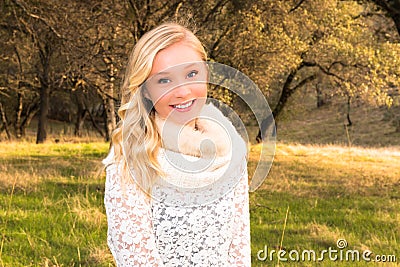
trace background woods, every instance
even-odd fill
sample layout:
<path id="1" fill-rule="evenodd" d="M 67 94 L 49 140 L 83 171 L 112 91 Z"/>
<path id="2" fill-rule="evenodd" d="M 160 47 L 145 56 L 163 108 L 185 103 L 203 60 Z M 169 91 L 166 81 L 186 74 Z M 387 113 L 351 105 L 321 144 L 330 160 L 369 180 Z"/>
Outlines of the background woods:
<path id="1" fill-rule="evenodd" d="M 249 194 L 250 204 L 252 266 L 275 266 L 283 263 L 279 260 L 262 260 L 257 255 L 260 250 L 281 248 L 286 252 L 312 250 L 320 252 L 338 248 L 338 239 L 347 239 L 348 246 L 339 252 L 372 251 L 372 260 L 375 255 L 385 256 L 385 266 L 398 266 L 400 231 L 400 95 L 400 0 L 211 0 L 197 1 L 175 0 L 164 1 L 152 0 L 0 0 L 0 266 L 116 266 L 107 245 L 107 223 L 104 202 L 105 178 L 101 162 L 108 152 L 110 135 L 117 122 L 121 83 L 129 53 L 136 42 L 145 32 L 164 21 L 183 21 L 196 31 L 207 50 L 210 60 L 226 64 L 249 76 L 258 86 L 266 97 L 279 127 L 273 165 L 263 184 L 256 191 Z M 209 95 L 225 102 L 238 112 L 248 130 L 250 141 L 247 166 L 250 180 L 258 167 L 263 146 L 254 142 L 262 140 L 272 121 L 270 116 L 264 119 L 261 131 L 246 105 L 240 98 L 224 88 L 210 86 Z M 364 260 L 350 261 L 335 260 L 334 266 L 365 266 Z M 311 266 L 313 261 L 297 260 L 292 266 Z M 333 261 L 326 257 L 318 266 L 333 266 Z"/>
<path id="2" fill-rule="evenodd" d="M 162 21 L 184 20 L 194 27 L 207 49 L 211 60 L 226 64 L 238 69 L 250 77 L 264 93 L 270 104 L 275 119 L 279 122 L 285 109 L 294 110 L 298 108 L 291 99 L 301 90 L 303 99 L 314 99 L 317 108 L 327 105 L 342 107 L 347 126 L 352 126 L 351 112 L 353 105 L 376 106 L 386 109 L 387 119 L 396 126 L 395 130 L 400 131 L 399 105 L 400 67 L 399 61 L 400 49 L 399 40 L 400 2 L 379 0 L 351 1 L 303 0 L 289 1 L 246 1 L 218 0 L 196 1 L 135 1 L 131 0 L 83 1 L 2 0 L 0 6 L 2 15 L 0 19 L 0 109 L 2 138 L 23 138 L 34 122 L 37 143 L 45 142 L 48 131 L 48 120 L 62 121 L 69 127 L 62 130 L 65 135 L 72 126 L 71 134 L 81 136 L 86 129 L 93 130 L 108 140 L 116 124 L 116 112 L 118 108 L 119 90 L 128 53 L 141 35 Z M 239 110 L 246 123 L 254 125 L 241 100 L 220 87 L 210 91 L 210 96 L 220 99 Z M 262 140 L 263 130 L 257 136 Z M 268 117 L 263 126 L 268 127 Z"/>

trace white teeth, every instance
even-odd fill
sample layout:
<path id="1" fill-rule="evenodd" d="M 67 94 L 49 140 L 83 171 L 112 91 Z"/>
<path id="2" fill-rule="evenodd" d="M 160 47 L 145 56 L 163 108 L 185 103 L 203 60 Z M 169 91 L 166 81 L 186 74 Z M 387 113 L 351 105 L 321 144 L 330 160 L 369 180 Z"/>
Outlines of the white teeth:
<path id="1" fill-rule="evenodd" d="M 174 108 L 183 109 L 187 108 L 193 104 L 193 100 L 187 103 L 188 104 L 174 105 Z"/>

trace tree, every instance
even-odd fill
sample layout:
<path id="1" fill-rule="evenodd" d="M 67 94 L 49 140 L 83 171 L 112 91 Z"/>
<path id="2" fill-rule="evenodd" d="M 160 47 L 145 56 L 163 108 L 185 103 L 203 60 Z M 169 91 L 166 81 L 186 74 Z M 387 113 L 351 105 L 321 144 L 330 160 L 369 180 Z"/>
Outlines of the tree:
<path id="1" fill-rule="evenodd" d="M 17 137 L 21 137 L 24 133 L 24 129 L 28 124 L 37 111 L 39 111 L 39 124 L 37 134 L 37 142 L 39 143 L 44 141 L 46 137 L 46 131 L 50 89 L 54 82 L 52 73 L 51 60 L 56 56 L 55 47 L 59 45 L 58 40 L 59 37 L 57 33 L 46 20 L 39 15 L 31 13 L 29 9 L 24 2 L 17 0 L 3 2 L 4 15 L 2 25 L 3 30 L 11 37 L 1 45 L 4 47 L 9 47 L 8 52 L 13 52 L 12 58 L 5 57 L 5 61 L 11 63 L 11 72 L 6 73 L 2 73 L 5 78 L 5 84 L 9 91 L 10 95 L 16 94 L 18 100 L 14 125 Z M 32 104 L 24 108 L 24 98 L 28 97 L 34 100 Z M 41 103 L 37 105 L 36 93 L 40 95 L 39 101 Z M 25 113 L 25 117 L 22 121 L 22 113 Z"/>
<path id="2" fill-rule="evenodd" d="M 259 1 L 213 0 L 188 2 L 179 0 L 165 2 L 140 0 L 86 1 L 75 0 L 66 2 L 34 0 L 3 0 L 2 10 L 4 15 L 0 20 L 0 31 L 8 37 L 0 40 L 0 66 L 1 100 L 8 126 L 13 125 L 17 136 L 22 136 L 24 124 L 26 126 L 37 112 L 41 121 L 38 133 L 38 142 L 44 139 L 46 117 L 54 115 L 46 103 L 57 103 L 69 99 L 68 110 L 75 125 L 75 132 L 78 136 L 88 122 L 108 140 L 115 125 L 115 110 L 118 106 L 119 90 L 128 54 L 137 40 L 146 32 L 163 21 L 185 20 L 194 25 L 198 36 L 206 47 L 211 60 L 229 65 L 248 75 L 259 87 L 268 99 L 277 120 L 296 91 L 308 86 L 318 88 L 318 95 L 328 95 L 332 98 L 342 98 L 351 105 L 353 101 L 390 106 L 394 101 L 387 90 L 398 87 L 399 64 L 394 61 L 399 55 L 398 34 L 394 34 L 398 1 L 383 1 L 387 5 L 380 9 L 370 1 L 331 1 L 323 0 Z M 222 88 L 217 88 L 209 94 L 232 105 L 244 105 L 236 97 Z M 94 113 L 100 105 L 103 112 L 102 120 Z M 268 126 L 270 119 L 266 118 L 264 125 Z"/>
<path id="3" fill-rule="evenodd" d="M 89 6 L 76 1 L 69 4 L 68 9 L 73 10 L 81 10 L 76 15 L 72 15 L 74 19 L 72 24 L 65 28 L 64 31 L 69 31 L 68 45 L 69 49 L 69 68 L 65 75 L 67 83 L 71 85 L 74 93 L 74 101 L 76 101 L 78 110 L 76 118 L 76 124 L 75 133 L 78 134 L 85 118 L 89 114 L 90 120 L 97 131 L 109 142 L 112 132 L 116 126 L 116 119 L 115 104 L 118 93 L 118 86 L 121 82 L 122 75 L 120 71 L 124 66 L 127 58 L 128 52 L 133 45 L 131 34 L 125 11 L 126 6 L 120 1 L 105 2 L 103 1 L 92 1 Z M 92 100 L 95 94 L 104 107 L 103 117 L 104 126 L 102 131 L 96 122 L 94 116 L 91 111 L 98 103 L 86 100 L 89 96 Z M 80 89 L 76 90 L 78 84 Z"/>
<path id="4" fill-rule="evenodd" d="M 293 61 L 294 65 L 289 68 L 287 77 L 283 80 L 283 87 L 273 111 L 275 118 L 279 120 L 279 115 L 291 95 L 302 86 L 314 81 L 317 76 L 326 84 L 332 84 L 333 91 L 328 93 L 340 97 L 345 97 L 349 108 L 354 98 L 365 103 L 383 105 L 390 105 L 392 100 L 387 93 L 389 87 L 398 84 L 399 67 L 389 57 L 397 58 L 400 52 L 397 45 L 386 40 L 380 40 L 371 29 L 372 25 L 369 16 L 362 16 L 370 8 L 355 1 L 301 1 L 301 5 L 295 5 L 291 8 L 286 7 L 282 15 L 282 22 L 280 30 L 292 42 L 280 43 L 278 47 L 285 47 L 285 51 L 293 51 Z M 380 17 L 380 23 L 387 23 L 387 19 Z M 258 136 L 263 136 L 261 131 Z"/>
<path id="5" fill-rule="evenodd" d="M 50 96 L 55 101 L 59 101 L 59 97 L 73 96 L 68 112 L 77 113 L 75 134 L 79 135 L 85 119 L 88 114 L 95 129 L 102 133 L 91 111 L 97 105 L 96 101 L 100 101 L 106 106 L 104 116 L 107 122 L 104 128 L 108 140 L 115 125 L 114 100 L 115 102 L 114 84 L 119 82 L 120 76 L 118 72 L 124 65 L 129 48 L 129 31 L 120 16 L 124 16 L 125 7 L 123 2 L 116 2 L 93 1 L 89 2 L 71 1 L 62 4 L 57 1 L 32 1 L 14 0 L 6 1 L 3 6 L 7 15 L 2 23 L 4 29 L 8 31 L 12 41 L 3 43 L 3 47 L 9 46 L 14 47 L 16 60 L 6 62 L 13 64 L 14 70 L 20 70 L 18 75 L 11 76 L 7 73 L 3 73 L 5 87 L 22 96 L 21 90 L 38 95 L 35 101 L 39 104 L 24 110 L 31 110 L 27 121 L 31 120 L 37 109 L 39 116 L 37 143 L 43 142 L 46 138 L 46 127 L 49 109 Z M 26 53 L 29 57 L 20 57 L 18 53 Z M 16 124 L 20 121 L 17 115 Z M 61 92 L 54 96 L 55 91 Z M 86 101 L 89 96 L 92 101 Z"/>

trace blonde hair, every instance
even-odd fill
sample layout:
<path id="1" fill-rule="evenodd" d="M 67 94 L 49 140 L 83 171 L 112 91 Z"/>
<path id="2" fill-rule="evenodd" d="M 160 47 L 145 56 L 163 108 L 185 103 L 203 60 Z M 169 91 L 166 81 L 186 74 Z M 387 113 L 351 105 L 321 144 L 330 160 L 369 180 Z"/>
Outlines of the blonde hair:
<path id="1" fill-rule="evenodd" d="M 158 52 L 174 44 L 183 41 L 194 48 L 205 62 L 207 58 L 205 50 L 201 42 L 192 32 L 182 25 L 175 23 L 163 23 L 145 34 L 139 39 L 130 55 L 121 91 L 122 95 L 121 100 L 121 105 L 117 113 L 121 119 L 113 133 L 112 138 L 112 144 L 115 153 L 114 160 L 117 163 L 122 163 L 122 183 L 134 182 L 130 173 L 129 168 L 133 168 L 135 179 L 146 192 L 149 192 L 152 186 L 158 177 L 163 174 L 157 159 L 158 150 L 161 146 L 161 138 L 155 125 L 154 116 L 155 111 L 150 100 L 145 98 L 142 91 L 142 85 L 150 75 L 153 65 L 154 59 Z"/>

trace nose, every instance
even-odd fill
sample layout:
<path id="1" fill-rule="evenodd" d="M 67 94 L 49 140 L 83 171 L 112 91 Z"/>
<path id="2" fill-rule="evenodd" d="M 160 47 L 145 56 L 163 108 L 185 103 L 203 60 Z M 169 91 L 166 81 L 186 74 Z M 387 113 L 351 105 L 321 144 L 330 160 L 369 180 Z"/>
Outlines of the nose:
<path id="1" fill-rule="evenodd" d="M 178 98 L 184 98 L 191 94 L 190 84 L 183 84 L 174 89 L 174 96 Z"/>

